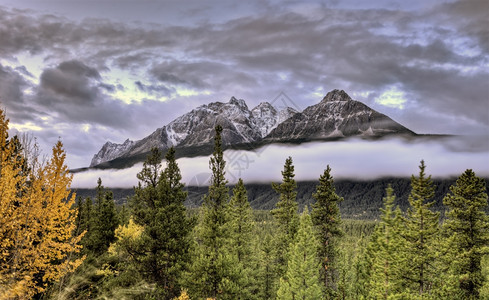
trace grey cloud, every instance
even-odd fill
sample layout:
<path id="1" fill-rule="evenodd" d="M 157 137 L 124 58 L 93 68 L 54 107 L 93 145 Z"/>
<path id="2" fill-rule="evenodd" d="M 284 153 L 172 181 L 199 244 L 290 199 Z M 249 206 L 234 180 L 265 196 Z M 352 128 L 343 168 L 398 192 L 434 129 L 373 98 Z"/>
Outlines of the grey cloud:
<path id="1" fill-rule="evenodd" d="M 28 71 L 26 67 L 24 66 L 18 66 L 20 67 L 16 67 L 15 70 L 20 73 L 30 78 L 34 78 L 34 75 Z"/>
<path id="2" fill-rule="evenodd" d="M 489 2 L 485 0 L 476 0 L 468 1 L 461 0 L 443 4 L 435 8 L 431 13 L 439 19 L 445 24 L 451 27 L 451 26 L 456 25 L 458 30 L 467 35 L 476 39 L 478 44 L 486 54 L 489 53 Z"/>
<path id="3" fill-rule="evenodd" d="M 172 96 L 175 92 L 175 88 L 170 88 L 164 85 L 148 85 L 144 84 L 140 81 L 137 81 L 134 83 L 138 89 L 139 90 L 147 93 L 150 95 L 168 96 Z"/>
<path id="4" fill-rule="evenodd" d="M 104 83 L 101 83 L 97 86 L 101 88 L 102 88 L 107 91 L 110 92 L 115 92 L 118 87 L 117 87 L 114 85 Z"/>
<path id="5" fill-rule="evenodd" d="M 202 89 L 210 89 L 214 90 L 229 87 L 237 83 L 241 85 L 256 85 L 255 79 L 250 75 L 234 66 L 230 66 L 225 63 L 210 61 L 184 62 L 176 60 L 170 60 L 153 66 L 150 70 L 150 74 L 154 76 L 157 80 L 171 84 Z"/>
<path id="6" fill-rule="evenodd" d="M 72 60 L 72 61 L 63 62 L 56 67 L 56 68 L 44 70 L 40 77 L 41 85 L 40 83 L 41 93 L 53 94 L 51 99 L 48 95 L 40 98 L 47 101 L 45 104 L 50 105 L 55 104 L 50 101 L 55 101 L 57 96 L 62 96 L 69 101 L 75 101 L 81 104 L 93 104 L 100 97 L 100 93 L 96 83 L 100 80 L 100 75 L 98 71 L 93 68 L 91 68 L 79 61 Z"/>
<path id="7" fill-rule="evenodd" d="M 20 74 L 11 68 L 0 64 L 0 105 L 6 109 L 9 117 L 16 122 L 27 121 L 38 121 L 35 115 L 39 112 L 35 108 L 28 105 L 23 92 L 24 89 L 31 87 L 31 84 L 24 79 Z"/>
<path id="8" fill-rule="evenodd" d="M 322 97 L 310 94 L 322 86 L 324 93 L 333 88 L 342 88 L 351 94 L 369 91 L 371 96 L 361 99 L 372 105 L 377 95 L 395 85 L 406 93 L 405 127 L 424 125 L 425 133 L 434 128 L 442 130 L 439 120 L 452 120 L 444 133 L 464 133 L 469 128 L 489 129 L 488 109 L 481 109 L 487 105 L 489 72 L 484 67 L 489 60 L 487 0 L 469 2 L 459 1 L 438 5 L 429 11 L 406 11 L 379 9 L 330 9 L 318 4 L 310 14 L 307 10 L 290 9 L 297 1 L 274 3 L 269 1 L 265 8 L 249 10 L 245 13 L 236 12 L 230 17 L 213 19 L 187 25 L 130 24 L 90 18 L 76 22 L 57 16 L 39 15 L 32 12 L 0 9 L 0 56 L 8 58 L 24 51 L 41 54 L 49 64 L 58 66 L 44 71 L 36 95 L 32 96 L 40 106 L 28 106 L 41 111 L 44 105 L 54 105 L 52 113 L 60 122 L 93 123 L 114 128 L 114 137 L 125 134 L 140 137 L 196 106 L 209 101 L 226 101 L 232 95 L 246 99 L 251 106 L 260 101 L 272 99 L 283 90 L 302 108 L 315 103 Z M 142 78 L 132 79 L 135 85 L 150 96 L 171 95 L 178 98 L 162 105 L 149 99 L 140 103 L 125 104 L 108 96 L 114 89 L 123 90 L 123 85 L 112 86 L 104 82 L 101 75 L 109 67 L 114 71 L 122 69 Z M 24 103 L 27 96 L 21 93 L 27 82 L 16 71 L 10 69 L 3 77 L 13 84 L 0 83 L 0 93 L 14 95 Z M 211 95 L 178 97 L 176 91 L 181 87 L 209 91 Z M 478 54 L 467 54 L 459 48 L 480 49 Z M 463 40 L 466 45 L 453 45 L 457 39 Z M 141 123 L 141 129 L 129 128 Z M 465 120 L 475 120 L 470 125 Z"/>
<path id="9" fill-rule="evenodd" d="M 123 54 L 115 58 L 113 64 L 119 68 L 124 69 L 135 70 L 141 67 L 142 66 L 149 64 L 152 59 L 154 59 L 155 55 L 154 53 L 143 51 L 145 52 L 141 52 L 134 54 Z"/>

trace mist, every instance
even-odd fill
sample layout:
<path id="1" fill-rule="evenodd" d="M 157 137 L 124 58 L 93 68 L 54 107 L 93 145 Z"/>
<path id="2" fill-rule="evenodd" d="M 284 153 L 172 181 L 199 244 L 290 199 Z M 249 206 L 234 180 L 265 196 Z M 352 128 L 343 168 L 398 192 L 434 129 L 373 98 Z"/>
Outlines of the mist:
<path id="1" fill-rule="evenodd" d="M 456 177 L 460 175 L 467 169 L 471 169 L 480 177 L 489 177 L 489 147 L 474 147 L 474 144 L 484 144 L 485 139 L 473 138 L 471 143 L 466 136 L 462 139 L 455 138 L 415 141 L 409 141 L 398 139 L 393 139 L 373 141 L 354 139 L 332 142 L 314 142 L 297 145 L 269 145 L 261 147 L 255 151 L 233 150 L 226 150 L 223 155 L 227 163 L 226 168 L 226 177 L 230 184 L 235 184 L 240 177 L 247 183 L 255 183 L 260 182 L 267 183 L 280 181 L 282 177 L 281 172 L 287 156 L 292 156 L 297 181 L 317 180 L 328 164 L 332 169 L 332 174 L 335 179 L 359 179 L 366 180 L 384 177 L 407 177 L 418 173 L 419 161 L 424 160 L 427 166 L 426 173 L 436 178 Z M 121 170 L 91 170 L 74 174 L 72 188 L 92 188 L 96 186 L 97 178 L 101 178 L 105 187 L 120 188 L 129 188 L 137 185 L 136 174 L 142 170 L 142 162 L 130 168 Z M 211 175 L 209 168 L 209 157 L 197 157 L 177 159 L 185 184 L 194 186 L 207 185 Z"/>

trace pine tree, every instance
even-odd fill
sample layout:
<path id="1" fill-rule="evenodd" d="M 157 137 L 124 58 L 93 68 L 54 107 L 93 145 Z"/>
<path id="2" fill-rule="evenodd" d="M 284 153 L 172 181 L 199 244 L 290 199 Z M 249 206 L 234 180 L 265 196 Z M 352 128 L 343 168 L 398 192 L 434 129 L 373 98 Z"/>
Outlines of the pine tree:
<path id="1" fill-rule="evenodd" d="M 171 299 L 178 296 L 181 290 L 180 277 L 186 269 L 190 259 L 190 251 L 192 223 L 187 216 L 184 204 L 187 194 L 183 189 L 184 185 L 181 181 L 182 177 L 176 160 L 174 148 L 170 148 L 166 155 L 166 168 L 160 173 L 161 161 L 161 153 L 155 147 L 145 163 L 142 171 L 137 175 L 140 181 L 132 204 L 134 208 L 136 223 L 144 227 L 141 238 L 144 245 L 144 253 L 138 257 L 143 274 L 147 275 L 152 283 L 156 283 L 157 289 L 154 295 L 162 299 Z"/>
<path id="2" fill-rule="evenodd" d="M 468 169 L 457 179 L 456 184 L 450 187 L 450 193 L 445 196 L 443 203 L 448 207 L 447 218 L 444 224 L 444 228 L 447 238 L 447 245 L 450 250 L 446 258 L 448 263 L 450 263 L 449 274 L 455 277 L 456 287 L 456 297 L 467 299 L 480 299 L 479 292 L 483 284 L 486 279 L 482 276 L 481 263 L 482 257 L 489 253 L 489 218 L 484 210 L 487 206 L 488 197 L 486 191 L 485 181 L 481 178 L 477 177 L 473 171 Z"/>
<path id="3" fill-rule="evenodd" d="M 419 177 L 411 176 L 411 191 L 408 199 L 410 206 L 407 211 L 407 215 L 403 220 L 404 227 L 401 233 L 403 240 L 403 255 L 401 259 L 404 263 L 401 272 L 406 282 L 406 292 L 421 297 L 429 292 L 432 286 L 434 280 L 437 275 L 434 265 L 437 256 L 436 239 L 439 232 L 439 213 L 430 210 L 434 203 L 429 201 L 434 197 L 434 187 L 430 176 L 426 177 L 424 161 L 421 161 L 420 168 Z"/>
<path id="4" fill-rule="evenodd" d="M 98 178 L 97 182 L 95 203 L 90 210 L 87 220 L 89 224 L 87 226 L 87 242 L 85 245 L 89 253 L 96 257 L 106 252 L 110 244 L 115 241 L 115 236 L 114 231 L 119 226 L 119 222 L 116 210 L 112 191 L 107 191 L 102 184 L 102 180 Z M 92 205 L 87 202 L 87 206 Z"/>
<path id="5" fill-rule="evenodd" d="M 82 236 L 80 243 L 83 247 L 81 253 L 82 254 L 87 255 L 91 253 L 90 247 L 91 239 L 90 235 L 92 231 L 92 227 L 94 222 L 93 219 L 93 204 L 91 199 L 92 198 L 88 197 L 84 200 L 80 200 L 80 205 L 78 209 L 78 222 L 79 226 L 76 231 L 78 235 Z"/>
<path id="6" fill-rule="evenodd" d="M 32 161 L 33 169 L 25 169 L 25 158 L 15 148 L 15 142 L 8 142 L 8 123 L 2 110 L 0 110 L 0 266 L 0 299 L 8 299 L 19 298 L 26 299 L 43 292 L 51 284 L 80 265 L 83 259 L 73 260 L 69 259 L 71 253 L 77 253 L 80 249 L 78 243 L 80 238 L 72 238 L 75 229 L 76 211 L 72 209 L 75 199 L 75 194 L 70 195 L 70 186 L 72 178 L 65 163 L 66 155 L 60 141 L 53 147 L 52 156 L 44 166 Z"/>
<path id="7" fill-rule="evenodd" d="M 256 270 L 257 274 L 255 275 L 258 286 L 258 290 L 256 295 L 258 299 L 274 299 L 276 295 L 277 285 L 276 279 L 277 275 L 277 267 L 275 263 L 276 253 L 275 244 L 272 235 L 274 233 L 267 233 L 264 237 L 258 236 L 255 238 L 262 238 L 262 240 L 257 241 L 258 245 L 257 249 L 255 253 L 257 261 L 257 265 Z"/>
<path id="8" fill-rule="evenodd" d="M 226 163 L 223 158 L 222 141 L 221 137 L 222 127 L 218 124 L 215 128 L 216 134 L 214 140 L 214 152 L 210 159 L 209 166 L 212 172 L 212 175 L 208 192 L 204 197 L 204 202 L 201 208 L 200 218 L 199 223 L 196 229 L 197 250 L 191 272 L 191 276 L 188 288 L 192 298 L 197 297 L 207 297 L 223 299 L 235 299 L 237 291 L 238 274 L 236 269 L 237 259 L 230 251 L 230 241 L 229 218 L 227 207 L 229 198 L 229 192 L 225 175 L 225 167 Z"/>
<path id="9" fill-rule="evenodd" d="M 253 232 L 255 224 L 253 219 L 252 210 L 248 199 L 247 192 L 241 177 L 233 190 L 233 194 L 228 205 L 230 237 L 230 242 L 229 244 L 232 254 L 236 256 L 240 275 L 239 278 L 236 299 L 251 299 L 256 297 L 256 286 L 254 278 L 256 275 L 253 269 L 252 252 Z"/>
<path id="10" fill-rule="evenodd" d="M 339 247 L 338 242 L 343 235 L 341 228 L 341 218 L 338 203 L 344 199 L 336 195 L 333 178 L 330 173 L 331 169 L 328 164 L 326 169 L 319 179 L 319 183 L 313 196 L 316 200 L 311 213 L 312 220 L 316 230 L 317 237 L 320 243 L 318 253 L 321 263 L 321 280 L 328 298 L 334 297 L 337 286 L 338 275 L 337 264 Z"/>
<path id="11" fill-rule="evenodd" d="M 279 277 L 284 275 L 287 268 L 287 254 L 289 245 L 294 239 L 297 232 L 299 220 L 298 211 L 297 213 L 298 205 L 296 201 L 297 191 L 297 184 L 295 180 L 294 168 L 292 158 L 288 157 L 285 162 L 284 169 L 282 172 L 283 179 L 281 184 L 272 183 L 272 187 L 280 196 L 275 209 L 272 210 L 272 214 L 277 225 L 278 231 L 276 239 L 277 261 L 278 272 L 277 276 Z"/>
<path id="12" fill-rule="evenodd" d="M 291 245 L 289 255 L 287 271 L 285 276 L 281 278 L 277 295 L 277 299 L 312 299 L 322 299 L 322 291 L 319 272 L 320 265 L 317 254 L 318 242 L 315 236 L 311 219 L 306 208 L 300 219 L 300 223 L 298 231 L 294 241 Z"/>
<path id="13" fill-rule="evenodd" d="M 380 223 L 376 226 L 375 233 L 372 237 L 371 244 L 372 251 L 371 256 L 372 263 L 371 268 L 371 272 L 368 295 L 373 299 L 389 299 L 398 294 L 402 291 L 401 278 L 399 263 L 398 249 L 402 247 L 402 241 L 399 233 L 401 222 L 401 212 L 399 208 L 394 209 L 395 196 L 392 188 L 390 184 L 386 190 L 386 196 L 383 200 L 383 208 L 380 209 L 382 213 Z"/>

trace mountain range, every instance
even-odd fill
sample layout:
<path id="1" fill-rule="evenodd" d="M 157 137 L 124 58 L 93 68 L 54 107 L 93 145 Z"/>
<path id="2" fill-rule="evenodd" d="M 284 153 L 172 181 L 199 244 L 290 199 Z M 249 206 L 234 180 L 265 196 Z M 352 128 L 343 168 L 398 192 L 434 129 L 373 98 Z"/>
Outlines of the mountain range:
<path id="1" fill-rule="evenodd" d="M 176 149 L 179 157 L 205 155 L 212 153 L 215 126 L 219 124 L 223 127 L 222 138 L 224 148 L 246 149 L 251 150 L 265 144 L 276 143 L 299 143 L 317 140 L 336 140 L 349 137 L 357 136 L 365 138 L 376 138 L 391 135 L 408 137 L 417 136 L 414 132 L 396 122 L 387 116 L 374 110 L 361 102 L 353 100 L 345 91 L 336 89 L 331 91 L 317 104 L 308 107 L 301 112 L 289 107 L 279 109 L 270 103 L 263 102 L 250 110 L 244 100 L 233 97 L 226 103 L 218 102 L 202 105 L 179 117 L 140 140 L 136 141 L 127 140 L 121 144 L 106 142 L 92 160 L 90 166 L 96 168 L 123 168 L 144 160 L 152 147 L 157 147 L 164 151 L 172 146 Z"/>

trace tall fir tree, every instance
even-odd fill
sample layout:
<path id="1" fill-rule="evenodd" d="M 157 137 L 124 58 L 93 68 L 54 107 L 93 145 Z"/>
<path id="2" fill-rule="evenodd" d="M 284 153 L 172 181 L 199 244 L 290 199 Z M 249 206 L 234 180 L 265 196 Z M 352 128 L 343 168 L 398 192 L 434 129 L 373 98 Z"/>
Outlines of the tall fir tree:
<path id="1" fill-rule="evenodd" d="M 276 205 L 276 208 L 271 211 L 274 218 L 278 231 L 276 238 L 277 270 L 277 274 L 278 278 L 284 275 L 287 268 L 287 254 L 289 245 L 294 239 L 298 229 L 299 220 L 298 211 L 298 205 L 296 200 L 297 194 L 297 184 L 295 180 L 294 168 L 292 158 L 288 157 L 285 162 L 284 169 L 281 173 L 283 178 L 281 184 L 272 183 L 272 187 L 279 195 L 279 200 Z"/>
<path id="2" fill-rule="evenodd" d="M 238 268 L 240 275 L 237 283 L 238 287 L 237 292 L 236 299 L 251 299 L 256 298 L 257 287 L 255 279 L 256 275 L 255 273 L 253 259 L 255 259 L 252 252 L 254 224 L 252 209 L 248 200 L 247 192 L 242 179 L 240 178 L 233 190 L 233 194 L 229 202 L 228 209 L 229 217 L 230 243 L 231 253 L 237 258 L 238 264 L 235 268 Z"/>
<path id="3" fill-rule="evenodd" d="M 86 199 L 80 199 L 80 204 L 77 208 L 78 210 L 77 217 L 78 215 L 77 223 L 78 227 L 75 233 L 82 236 L 80 243 L 83 247 L 80 254 L 87 255 L 91 253 L 88 246 L 91 240 L 90 235 L 92 231 L 93 217 L 93 204 L 91 198 L 87 197 Z"/>
<path id="4" fill-rule="evenodd" d="M 266 233 L 263 237 L 258 235 L 256 238 L 260 239 L 257 244 L 258 244 L 255 252 L 257 263 L 256 272 L 255 276 L 257 280 L 258 290 L 256 295 L 258 299 L 274 299 L 276 295 L 277 285 L 277 273 L 276 271 L 277 267 L 275 262 L 276 254 L 275 243 L 271 233 Z"/>
<path id="5" fill-rule="evenodd" d="M 218 125 L 215 127 L 214 150 L 209 162 L 209 167 L 212 172 L 208 193 L 204 196 L 204 200 L 199 218 L 199 223 L 196 229 L 197 248 L 193 260 L 189 285 L 189 292 L 192 298 L 199 297 L 208 297 L 218 299 L 235 299 L 238 287 L 237 283 L 239 275 L 238 270 L 235 268 L 237 264 L 237 257 L 233 255 L 230 249 L 230 239 L 229 216 L 227 207 L 229 199 L 229 190 L 226 185 L 228 182 L 225 177 L 225 169 L 226 163 L 223 156 L 221 132 L 222 134 L 222 126 Z"/>
<path id="6" fill-rule="evenodd" d="M 409 205 L 406 217 L 402 219 L 404 227 L 400 233 L 403 239 L 402 257 L 399 258 L 403 264 L 400 271 L 404 278 L 406 284 L 405 293 L 413 296 L 422 297 L 428 294 L 433 287 L 433 283 L 437 274 L 435 266 L 437 255 L 437 237 L 439 233 L 439 213 L 430 210 L 435 201 L 430 201 L 434 196 L 434 185 L 430 176 L 426 176 L 425 169 L 426 167 L 422 159 L 419 168 L 419 177 L 411 176 L 411 191 L 408 197 Z"/>
<path id="7" fill-rule="evenodd" d="M 138 177 L 140 181 L 132 204 L 135 212 L 135 221 L 144 228 L 141 235 L 142 249 L 143 253 L 137 258 L 140 264 L 142 273 L 146 275 L 149 281 L 156 284 L 155 296 L 160 299 L 172 299 L 178 296 L 181 290 L 181 283 L 180 279 L 183 273 L 187 269 L 190 257 L 192 221 L 188 218 L 184 204 L 187 194 L 184 190 L 184 185 L 181 181 L 182 177 L 176 160 L 174 147 L 168 150 L 166 157 L 166 167 L 161 173 L 161 152 L 157 149 L 153 149 Z"/>
<path id="8" fill-rule="evenodd" d="M 113 192 L 105 189 L 105 188 L 102 184 L 102 180 L 99 178 L 97 182 L 97 186 L 96 191 L 97 191 L 92 228 L 93 236 L 92 234 L 93 242 L 93 254 L 99 255 L 107 251 L 109 245 L 115 241 L 115 230 L 119 225 L 119 221 L 113 197 Z"/>
<path id="9" fill-rule="evenodd" d="M 114 232 L 119 224 L 119 220 L 114 201 L 112 191 L 105 189 L 100 178 L 99 177 L 97 182 L 95 203 L 92 203 L 91 197 L 80 201 L 78 208 L 78 223 L 77 234 L 83 234 L 81 242 L 83 246 L 83 253 L 92 257 L 92 258 L 97 257 L 106 252 L 110 244 L 115 241 L 115 236 Z"/>
<path id="10" fill-rule="evenodd" d="M 477 177 L 473 171 L 468 169 L 457 179 L 456 184 L 450 187 L 450 193 L 445 196 L 443 203 L 448 207 L 447 218 L 443 227 L 446 237 L 446 243 L 449 250 L 446 256 L 446 263 L 449 264 L 449 274 L 454 277 L 453 281 L 456 285 L 451 291 L 457 299 L 480 299 L 480 290 L 486 279 L 482 274 L 481 263 L 483 256 L 489 254 L 489 218 L 487 214 L 484 210 L 487 208 L 488 200 L 485 181 L 481 178 Z"/>
<path id="11" fill-rule="evenodd" d="M 398 249 L 402 248 L 402 242 L 399 231 L 401 224 L 401 211 L 399 207 L 394 208 L 395 195 L 390 184 L 386 190 L 386 196 L 383 200 L 383 208 L 381 208 L 381 221 L 376 227 L 370 243 L 370 246 L 372 250 L 370 259 L 371 261 L 368 294 L 371 299 L 390 299 L 401 296 L 402 288 L 402 283 L 399 262 L 400 258 L 398 253 Z"/>
<path id="12" fill-rule="evenodd" d="M 328 165 L 324 172 L 319 179 L 319 184 L 316 188 L 316 192 L 312 196 L 316 201 L 311 212 L 311 218 L 316 230 L 317 239 L 319 240 L 318 254 L 321 262 L 321 280 L 324 287 L 325 294 L 327 298 L 334 298 L 337 288 L 338 273 L 337 266 L 337 262 L 339 254 L 339 240 L 343 235 L 341 228 L 341 217 L 338 205 L 344 199 L 336 194 L 335 190 L 333 177 L 331 175 L 331 169 Z"/>
<path id="13" fill-rule="evenodd" d="M 292 300 L 301 299 L 306 300 L 323 299 L 319 272 L 320 266 L 317 254 L 318 242 L 315 235 L 311 218 L 306 207 L 300 218 L 300 223 L 296 237 L 290 247 L 286 275 L 280 279 L 279 288 L 277 292 L 277 299 Z"/>

